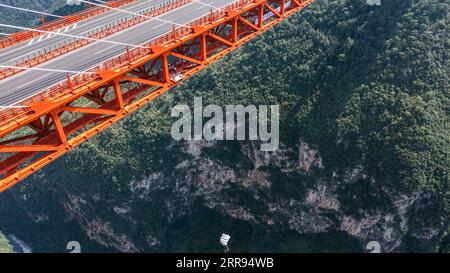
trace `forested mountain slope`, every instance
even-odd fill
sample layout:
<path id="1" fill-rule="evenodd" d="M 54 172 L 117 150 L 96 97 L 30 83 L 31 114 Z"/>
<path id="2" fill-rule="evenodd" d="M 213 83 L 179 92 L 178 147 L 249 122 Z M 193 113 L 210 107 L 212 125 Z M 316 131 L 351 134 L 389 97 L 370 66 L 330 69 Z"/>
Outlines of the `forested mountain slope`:
<path id="1" fill-rule="evenodd" d="M 231 251 L 364 251 L 368 241 L 379 241 L 383 251 L 448 251 L 450 160 L 450 79 L 449 50 L 450 0 L 386 1 L 380 6 L 368 6 L 364 0 L 347 1 L 319 1 L 217 63 L 135 114 L 46 168 L 18 186 L 0 196 L 0 227 L 16 235 L 38 251 L 64 251 L 67 241 L 79 240 L 86 251 L 222 251 L 217 241 L 222 231 L 232 235 Z M 282 148 L 274 153 L 259 152 L 255 142 L 174 142 L 170 136 L 170 128 L 175 119 L 170 118 L 171 107 L 180 103 L 192 103 L 194 95 L 203 97 L 203 104 L 280 104 Z"/>
<path id="2" fill-rule="evenodd" d="M 0 10 L 0 23 L 7 24 L 13 23 L 16 25 L 24 27 L 29 27 L 34 25 L 38 22 L 40 22 L 40 16 L 36 14 L 28 12 L 15 10 L 1 7 Z M 39 11 L 45 11 L 51 13 L 56 9 L 66 4 L 66 0 L 1 0 L 0 3 L 2 4 Z M 4 29 L 5 32 L 10 33 L 17 31 L 12 29 Z"/>

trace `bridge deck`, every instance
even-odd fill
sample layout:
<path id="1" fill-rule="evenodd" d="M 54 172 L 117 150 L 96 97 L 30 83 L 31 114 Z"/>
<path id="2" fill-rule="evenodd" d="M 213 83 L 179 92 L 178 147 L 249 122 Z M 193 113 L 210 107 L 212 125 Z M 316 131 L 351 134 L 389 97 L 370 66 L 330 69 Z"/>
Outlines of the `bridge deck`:
<path id="1" fill-rule="evenodd" d="M 107 40 L 138 45 L 158 37 L 171 31 L 173 26 L 172 22 L 176 24 L 186 24 L 196 19 L 204 16 L 210 13 L 211 7 L 193 2 L 156 17 L 170 22 L 164 22 L 157 20 L 149 20 L 143 23 L 120 32 L 107 38 Z M 35 95 L 60 82 L 65 81 L 66 75 L 58 72 L 34 71 L 25 71 L 8 78 L 0 82 L 0 106 L 14 105 L 25 99 Z M 40 68 L 60 70 L 81 71 L 85 71 L 107 60 L 124 52 L 127 46 L 117 45 L 101 42 L 95 42 L 91 44 L 73 51 L 43 64 L 39 66 Z M 160 4 L 164 0 L 154 0 L 150 1 L 144 0 L 132 6 L 130 11 L 137 11 L 151 7 L 151 3 L 156 3 Z M 221 7 L 234 2 L 234 0 L 198 0 L 217 7 Z M 74 31 L 85 31 L 95 24 L 98 26 L 98 18 L 90 19 L 82 29 L 74 29 Z M 108 14 L 111 23 L 119 18 L 120 14 L 114 13 Z M 42 42 L 53 44 L 53 37 Z M 102 22 L 107 25 L 107 20 Z M 17 46 L 16 48 L 7 50 L 17 50 Z M 11 56 L 9 53 L 3 56 Z M 3 49 L 0 54 L 4 53 Z"/>
<path id="2" fill-rule="evenodd" d="M 43 50 L 51 50 L 55 44 L 63 43 L 74 38 L 68 38 L 68 37 L 46 34 L 33 38 L 35 39 L 24 41 L 15 45 L 0 49 L 0 64 L 5 65 L 14 65 L 15 63 L 23 58 Z M 106 13 L 98 15 L 63 28 L 57 31 L 61 33 L 81 36 L 97 29 L 100 27 L 105 27 L 115 22 L 132 17 L 134 15 L 112 10 Z M 149 8 L 157 6 L 171 0 L 141 0 L 122 8 L 121 9 L 137 13 Z"/>
<path id="3" fill-rule="evenodd" d="M 12 107 L 0 113 L 0 192 L 4 191 L 106 129 L 135 111 L 167 92 L 172 88 L 228 54 L 275 25 L 314 2 L 314 0 L 202 0 L 217 6 L 227 6 L 219 11 L 211 12 L 209 7 L 195 2 L 179 5 L 160 16 L 165 22 L 156 20 L 130 26 L 122 31 L 106 37 L 112 41 L 138 44 L 152 41 L 148 49 L 137 48 L 133 50 L 126 51 L 124 47 L 99 42 L 90 44 L 42 64 L 42 68 L 69 70 L 85 70 L 96 65 L 96 75 L 82 75 L 68 80 L 60 73 L 49 73 L 33 71 L 26 71 L 0 82 L 0 101 L 15 102 L 33 94 L 40 94 L 25 102 L 28 107 L 18 110 Z M 172 25 L 189 23 L 191 27 L 172 30 Z M 46 87 L 51 86 L 60 81 L 64 83 L 44 93 Z M 86 105 L 86 99 L 91 102 Z M 97 66 L 101 62 L 101 67 Z"/>

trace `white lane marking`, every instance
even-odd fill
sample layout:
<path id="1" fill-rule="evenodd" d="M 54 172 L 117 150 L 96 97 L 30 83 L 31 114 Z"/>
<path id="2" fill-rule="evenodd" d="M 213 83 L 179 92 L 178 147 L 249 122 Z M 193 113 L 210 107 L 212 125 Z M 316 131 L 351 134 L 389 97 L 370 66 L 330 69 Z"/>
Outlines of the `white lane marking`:
<path id="1" fill-rule="evenodd" d="M 48 76 L 52 74 L 53 73 L 49 73 L 45 75 L 35 79 L 36 80 L 31 81 L 17 87 L 17 89 L 21 89 L 21 88 L 33 83 Z"/>
<path id="2" fill-rule="evenodd" d="M 204 8 L 209 8 L 215 10 L 219 10 L 222 8 L 213 8 L 212 4 L 216 1 L 204 2 L 196 0 L 195 0 L 191 3 L 196 3 L 202 6 L 196 9 L 199 10 L 200 10 Z"/>
<path id="3" fill-rule="evenodd" d="M 34 39 L 32 39 L 27 45 L 17 48 L 14 50 L 1 54 L 0 53 L 0 57 L 6 55 L 13 53 L 26 47 L 29 46 L 34 43 Z M 96 20 L 90 21 L 87 23 L 91 24 L 100 20 L 104 20 L 104 19 L 121 13 L 119 12 L 112 12 L 108 15 L 100 17 Z M 124 10 L 131 10 L 140 7 L 144 5 L 150 4 L 153 0 L 149 0 L 151 1 L 146 1 L 127 8 Z M 26 56 L 31 52 L 27 52 L 27 54 L 17 57 L 9 61 L 11 61 L 16 60 Z M 80 34 L 81 35 L 82 35 L 94 29 L 98 28 L 98 26 L 95 26 L 95 27 L 87 31 Z M 62 28 L 56 31 L 57 34 L 62 33 L 60 32 L 64 29 Z M 147 7 L 144 8 L 137 11 L 138 12 L 142 11 L 149 8 Z M 37 49 L 30 53 L 32 53 L 38 51 L 42 49 Z M 154 4 L 155 8 L 157 3 Z M 79 23 L 75 23 L 76 26 Z M 85 22 L 80 22 L 83 23 Z"/>
<path id="4" fill-rule="evenodd" d="M 37 71 L 43 71 L 55 73 L 54 72 L 69 74 L 91 74 L 95 74 L 97 73 L 91 72 L 85 72 L 69 70 L 50 69 L 46 68 L 36 67 L 30 67 L 12 66 L 8 66 L 0 65 L 0 68 L 6 68 L 22 70 Z"/>
<path id="5" fill-rule="evenodd" d="M 51 37 L 55 36 L 60 33 L 62 29 L 58 29 L 55 33 L 56 34 L 50 33 L 47 37 L 47 38 L 51 38 Z"/>
<path id="6" fill-rule="evenodd" d="M 54 33 L 45 34 L 41 36 L 35 41 L 34 37 L 28 44 L 28 46 L 41 41 L 45 39 L 48 39 L 52 37 L 57 35 L 58 34 L 62 32 L 60 31 L 64 32 L 64 33 L 74 29 L 77 27 L 77 23 L 75 23 L 75 24 L 67 26 L 64 28 L 59 29 Z M 23 57 L 22 55 L 21 57 Z M 19 56 L 18 58 L 20 58 Z"/>
<path id="7" fill-rule="evenodd" d="M 118 11 L 112 11 L 114 12 L 110 12 L 110 14 L 88 22 L 90 24 L 94 23 L 98 21 L 103 20 L 110 17 L 122 13 Z M 129 11 L 131 11 L 135 8 L 139 7 L 143 5 L 152 4 L 153 0 L 149 0 L 151 1 L 147 1 L 137 4 L 134 6 L 129 7 L 123 10 Z M 145 7 L 145 8 L 138 10 L 134 11 L 136 12 L 140 12 L 146 9 L 148 9 L 148 7 Z M 155 8 L 157 4 L 157 3 L 155 3 Z M 158 2 L 158 3 L 162 3 L 163 2 Z"/>
<path id="8" fill-rule="evenodd" d="M 139 4 L 133 7 L 128 8 L 123 10 L 127 11 L 131 11 L 135 13 L 139 13 L 149 9 L 150 8 L 154 7 L 158 7 L 158 3 L 164 3 L 163 1 L 159 1 L 154 3 L 152 3 L 153 0 L 149 1 L 146 1 Z M 92 31 L 93 30 L 97 30 L 103 26 L 108 26 L 109 24 L 107 23 L 103 23 L 105 24 L 98 25 L 79 34 L 83 35 Z M 122 17 L 112 21 L 113 24 L 120 21 L 125 18 L 125 19 L 135 17 L 134 15 L 128 15 L 124 17 Z M 151 2 L 152 6 L 148 7 L 146 6 L 143 8 L 138 10 L 134 10 L 134 12 L 132 9 L 142 5 L 143 4 L 150 4 Z M 105 20 L 103 19 L 107 18 L 117 14 L 114 13 L 109 15 L 102 18 L 97 19 L 90 22 L 88 23 L 91 23 L 96 22 L 100 20 Z M 122 13 L 118 11 L 117 13 Z"/>
<path id="9" fill-rule="evenodd" d="M 102 50 L 95 53 L 94 55 L 97 55 L 108 50 L 113 48 L 117 46 L 115 45 L 113 46 L 111 46 L 107 48 Z"/>
<path id="10" fill-rule="evenodd" d="M 154 30 L 160 28 L 162 26 L 167 24 L 168 23 L 163 23 L 161 24 L 160 24 L 152 28 L 152 30 Z"/>
<path id="11" fill-rule="evenodd" d="M 35 96 L 39 92 L 36 92 L 22 99 L 22 101 L 23 101 Z M 84 72 L 74 74 L 73 76 L 76 76 L 85 73 L 91 69 L 93 68 L 91 67 L 83 71 Z M 17 74 L 13 76 L 3 80 L 4 81 L 8 81 L 16 77 L 21 74 Z M 46 66 L 58 60 L 58 58 L 57 58 L 45 63 Z M 67 55 L 71 55 L 77 52 L 77 50 L 75 50 L 70 52 L 65 55 L 67 58 Z M 101 62 L 94 65 L 92 66 L 94 67 L 101 66 L 101 65 L 106 62 Z M 111 58 L 110 59 L 116 58 L 121 55 L 123 55 L 123 52 L 122 52 Z M 164 16 L 170 13 L 172 13 L 176 11 L 176 9 L 168 12 L 163 15 L 159 16 Z M 64 82 L 67 80 L 62 80 L 60 81 L 55 83 L 54 86 L 55 86 L 60 83 Z M 84 48 L 87 48 L 95 45 L 97 43 L 93 43 Z M 158 36 L 151 39 L 156 39 L 164 35 L 165 34 L 162 34 Z M 186 4 L 185 7 L 193 4 L 193 2 Z M 190 23 L 198 19 L 198 18 L 187 22 Z M 229 3 L 225 4 L 220 8 L 222 8 L 228 5 Z M 113 35 L 111 36 L 115 36 L 120 34 L 120 32 Z M 141 44 L 145 44 L 149 42 L 147 41 L 143 43 Z M 44 65 L 44 64 L 37 66 L 40 67 Z M 48 88 L 47 89 L 42 92 L 46 92 Z M 136 26 L 131 27 L 134 28 L 138 26 Z"/>

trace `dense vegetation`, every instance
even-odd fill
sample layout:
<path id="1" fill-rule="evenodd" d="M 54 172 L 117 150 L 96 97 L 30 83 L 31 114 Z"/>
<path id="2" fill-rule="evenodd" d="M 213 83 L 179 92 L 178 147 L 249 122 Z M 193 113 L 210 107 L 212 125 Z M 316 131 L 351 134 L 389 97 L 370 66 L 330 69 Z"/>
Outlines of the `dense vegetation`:
<path id="1" fill-rule="evenodd" d="M 12 21 L 16 25 L 24 27 L 29 27 L 34 25 L 40 22 L 40 16 L 37 14 L 0 7 L 0 23 L 6 24 L 10 24 Z M 50 1 L 46 0 L 35 0 L 31 1 L 27 0 L 2 0 L 1 3 L 7 5 L 39 11 L 51 12 L 65 4 L 66 0 L 54 0 Z M 3 32 L 10 33 L 15 32 L 18 30 L 10 29 L 4 29 L 0 28 Z"/>
<path id="2" fill-rule="evenodd" d="M 330 171 L 344 172 L 360 165 L 378 181 L 407 190 L 448 191 L 450 164 L 450 130 L 449 115 L 450 111 L 449 22 L 449 1 L 417 1 L 413 7 L 406 1 L 390 1 L 379 7 L 366 6 L 365 1 L 351 1 L 347 6 L 334 1 L 323 9 L 317 5 L 277 27 L 188 82 L 177 88 L 168 96 L 134 115 L 65 159 L 74 164 L 79 172 L 92 169 L 92 163 L 100 164 L 105 173 L 118 172 L 126 165 L 128 175 L 139 177 L 152 168 L 139 156 L 149 156 L 142 149 L 159 146 L 154 144 L 168 136 L 171 120 L 167 121 L 167 112 L 174 103 L 192 102 L 193 93 L 204 98 L 204 103 L 231 104 L 280 104 L 282 111 L 282 140 L 287 143 L 300 137 L 319 146 Z M 120 173 L 124 180 L 130 179 L 124 173 Z"/>
<path id="3" fill-rule="evenodd" d="M 170 110 L 173 105 L 182 102 L 191 103 L 194 95 L 202 96 L 205 104 L 279 104 L 281 109 L 281 139 L 288 146 L 301 139 L 318 146 L 326 168 L 320 176 L 329 178 L 346 176 L 350 170 L 361 168 L 372 180 L 342 188 L 341 200 L 352 206 L 349 214 L 361 209 L 369 210 L 392 205 L 384 202 L 384 197 L 375 194 L 382 191 L 403 193 L 426 192 L 433 196 L 416 215 L 417 226 L 431 226 L 445 233 L 448 228 L 450 211 L 450 67 L 449 63 L 450 39 L 448 30 L 450 23 L 450 0 L 404 1 L 383 1 L 382 6 L 367 6 L 365 1 L 349 1 L 319 2 L 300 14 L 281 24 L 185 83 L 171 92 L 71 153 L 22 184 L 22 191 L 29 194 L 31 189 L 45 197 L 54 193 L 44 193 L 51 187 L 53 192 L 81 192 L 91 196 L 101 191 L 105 197 L 118 200 L 127 198 L 127 182 L 141 179 L 153 172 L 173 169 L 181 153 L 170 139 Z M 153 221 L 162 221 L 155 211 L 139 218 L 151 226 Z M 43 196 L 40 202 L 35 195 L 34 205 L 51 210 L 54 205 Z M 23 219 L 8 220 L 2 211 L 0 223 L 17 228 Z M 417 250 L 416 238 L 404 243 L 404 250 Z M 234 160 L 232 153 L 227 160 Z"/>

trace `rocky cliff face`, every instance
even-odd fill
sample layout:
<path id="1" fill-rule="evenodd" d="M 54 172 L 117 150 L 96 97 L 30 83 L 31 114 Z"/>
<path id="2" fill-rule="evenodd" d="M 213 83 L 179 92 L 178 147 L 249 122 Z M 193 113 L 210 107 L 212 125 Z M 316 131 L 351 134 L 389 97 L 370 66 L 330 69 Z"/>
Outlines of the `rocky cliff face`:
<path id="1" fill-rule="evenodd" d="M 199 206 L 233 222 L 238 221 L 272 234 L 291 232 L 298 234 L 336 234 L 331 236 L 356 238 L 351 248 L 334 247 L 334 251 L 364 251 L 367 243 L 371 241 L 380 242 L 382 252 L 410 251 L 407 241 L 415 240 L 421 243 L 417 250 L 430 250 L 437 246 L 443 235 L 443 231 L 431 226 L 417 226 L 415 219 L 421 218 L 421 208 L 434 197 L 419 193 L 403 194 L 388 188 L 377 189 L 377 181 L 365 174 L 362 168 L 350 170 L 342 176 L 330 170 L 331 176 L 327 177 L 327 167 L 322 161 L 319 150 L 300 139 L 294 147 L 283 146 L 276 152 L 259 152 L 257 142 L 189 142 L 177 148 L 184 152 L 176 161 L 172 170 L 164 170 L 152 173 L 144 179 L 130 181 L 120 191 L 125 193 L 123 198 L 108 197 L 108 193 L 99 192 L 91 196 L 82 192 L 58 194 L 58 200 L 66 200 L 56 206 L 64 208 L 63 218 L 46 214 L 46 210 L 27 209 L 26 217 L 37 225 L 55 221 L 64 226 L 72 223 L 96 245 L 89 251 L 101 246 L 113 251 L 134 252 L 167 250 L 170 245 L 175 243 L 170 235 L 173 226 L 183 222 L 188 222 Z M 198 240 L 207 241 L 212 249 L 216 249 L 217 237 L 208 237 L 210 232 L 219 234 L 225 230 L 239 239 L 240 234 L 233 235 L 234 229 L 227 224 L 219 224 L 210 231 L 199 235 Z M 188 227 L 182 229 L 186 240 L 194 240 L 189 232 L 197 233 L 196 229 Z M 235 161 L 229 162 L 220 157 L 219 152 L 231 155 Z M 232 244 L 237 250 L 246 248 L 236 239 Z M 27 207 L 28 196 L 15 196 Z M 254 241 L 263 240 L 264 236 L 257 237 Z M 325 239 L 317 244 L 327 244 Z M 207 224 L 200 221 L 200 225 Z"/>
<path id="2" fill-rule="evenodd" d="M 254 142 L 242 143 L 235 153 L 236 158 L 240 158 L 249 168 L 239 169 L 232 166 L 228 166 L 216 158 L 204 155 L 206 149 L 220 149 L 216 143 L 194 142 L 185 147 L 186 153 L 190 155 L 189 159 L 182 160 L 176 167 L 177 173 L 154 173 L 145 180 L 132 182 L 130 186 L 135 198 L 151 202 L 162 187 L 172 191 L 174 197 L 166 207 L 170 222 L 184 214 L 189 215 L 189 209 L 197 198 L 202 197 L 203 205 L 233 218 L 264 226 L 268 229 L 290 229 L 302 234 L 323 232 L 339 230 L 357 238 L 363 247 L 368 241 L 378 241 L 385 252 L 406 250 L 402 240 L 407 236 L 414 237 L 425 245 L 435 245 L 441 238 L 442 232 L 432 227 L 416 227 L 413 221 L 409 220 L 420 207 L 432 197 L 419 193 L 402 194 L 385 187 L 378 192 L 367 192 L 374 203 L 385 202 L 394 205 L 384 208 L 375 204 L 367 209 L 354 206 L 354 199 L 359 198 L 345 189 L 363 183 L 369 188 L 377 183 L 374 179 L 364 174 L 364 169 L 348 170 L 347 176 L 322 177 L 316 174 L 326 168 L 323 164 L 318 150 L 300 140 L 294 148 L 283 147 L 280 151 L 273 153 L 259 152 Z"/>
<path id="3" fill-rule="evenodd" d="M 7 233 L 12 233 L 32 247 L 34 251 L 66 251 L 67 241 L 80 241 L 83 251 L 171 251 L 223 251 L 217 240 L 223 232 L 231 235 L 231 251 L 331 252 L 366 251 L 368 242 L 377 241 L 384 252 L 423 251 L 448 251 L 449 209 L 449 105 L 448 67 L 445 57 L 448 47 L 445 39 L 450 1 L 417 1 L 413 7 L 404 1 L 389 1 L 378 7 L 369 7 L 362 1 L 323 1 L 286 22 L 209 69 L 90 141 L 1 196 L 0 201 L 0 228 Z M 170 108 L 179 102 L 191 101 L 193 93 L 204 98 L 204 104 L 280 104 L 280 149 L 274 153 L 260 152 L 258 142 L 174 142 L 170 136 Z"/>

